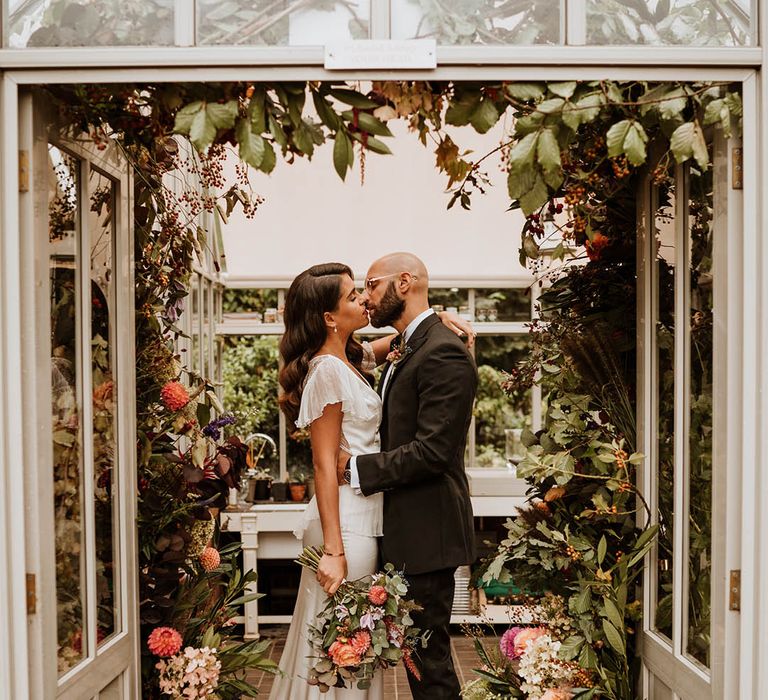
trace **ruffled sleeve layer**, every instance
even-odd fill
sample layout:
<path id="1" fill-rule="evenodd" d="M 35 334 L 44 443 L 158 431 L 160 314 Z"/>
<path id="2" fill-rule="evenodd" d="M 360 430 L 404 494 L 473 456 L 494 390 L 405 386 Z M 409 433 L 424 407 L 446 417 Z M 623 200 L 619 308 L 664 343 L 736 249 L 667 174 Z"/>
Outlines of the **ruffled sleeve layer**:
<path id="1" fill-rule="evenodd" d="M 376 416 L 375 406 L 366 401 L 359 387 L 355 386 L 355 382 L 363 382 L 345 364 L 342 360 L 331 355 L 321 355 L 315 359 L 306 380 L 302 394 L 299 415 L 295 425 L 299 428 L 305 428 L 322 415 L 326 406 L 341 403 L 343 413 L 361 420 L 369 420 Z"/>

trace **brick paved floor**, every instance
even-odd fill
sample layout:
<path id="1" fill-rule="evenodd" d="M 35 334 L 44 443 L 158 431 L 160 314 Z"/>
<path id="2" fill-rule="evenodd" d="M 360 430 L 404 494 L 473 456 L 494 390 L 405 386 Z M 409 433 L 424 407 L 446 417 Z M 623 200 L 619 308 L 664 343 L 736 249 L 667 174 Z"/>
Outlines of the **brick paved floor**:
<path id="1" fill-rule="evenodd" d="M 452 638 L 452 649 L 454 662 L 461 685 L 473 677 L 472 669 L 478 667 L 478 661 L 473 648 L 472 640 L 462 635 L 458 631 Z M 404 670 L 400 666 L 395 669 L 388 671 L 385 678 L 385 700 L 412 700 Z M 270 657 L 278 662 L 282 652 L 288 627 L 284 625 L 260 626 L 262 639 L 273 639 Z M 259 698 L 265 698 L 269 693 L 272 683 L 272 675 L 261 672 L 253 672 L 247 679 L 259 688 Z"/>

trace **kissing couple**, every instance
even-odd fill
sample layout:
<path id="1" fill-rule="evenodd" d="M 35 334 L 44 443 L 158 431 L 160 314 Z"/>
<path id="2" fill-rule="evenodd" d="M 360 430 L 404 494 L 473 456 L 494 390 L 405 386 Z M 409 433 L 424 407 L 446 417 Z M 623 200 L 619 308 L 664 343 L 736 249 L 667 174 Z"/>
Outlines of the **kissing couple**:
<path id="1" fill-rule="evenodd" d="M 309 503 L 297 535 L 306 545 L 325 548 L 316 574 L 304 568 L 300 587 L 280 666 L 285 675 L 275 678 L 270 700 L 384 700 L 383 675 L 378 671 L 369 689 L 332 688 L 326 694 L 307 683 L 313 652 L 306 630 L 345 579 L 357 579 L 377 572 L 379 559 L 406 573 L 410 596 L 424 608 L 413 614 L 414 624 L 432 635 L 416 661 L 421 679 L 407 675 L 414 700 L 459 700 L 460 686 L 452 663 L 449 628 L 457 567 L 475 560 L 473 516 L 463 460 L 477 383 L 476 367 L 468 349 L 476 338 L 470 325 L 451 312 L 434 313 L 428 299 L 428 272 L 423 262 L 411 253 L 393 253 L 375 261 L 368 270 L 363 291 L 356 290 L 351 268 L 339 263 L 318 264 L 299 274 L 288 289 L 284 310 L 285 332 L 279 347 L 282 360 L 280 407 L 291 424 L 310 433 L 316 494 Z M 360 343 L 353 335 L 370 324 L 377 328 L 394 327 L 399 334 Z M 378 387 L 373 386 L 373 369 L 385 364 Z"/>

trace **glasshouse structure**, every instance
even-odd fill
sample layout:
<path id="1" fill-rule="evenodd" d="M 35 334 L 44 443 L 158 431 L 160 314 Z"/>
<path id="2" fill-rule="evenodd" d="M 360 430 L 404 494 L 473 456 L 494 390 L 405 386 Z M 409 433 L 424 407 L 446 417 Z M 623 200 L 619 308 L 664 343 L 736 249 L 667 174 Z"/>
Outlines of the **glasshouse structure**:
<path id="1" fill-rule="evenodd" d="M 310 265 L 337 260 L 352 267 L 356 288 L 370 289 L 369 265 L 389 252 L 410 251 L 429 269 L 429 304 L 447 325 L 454 318 L 467 327 L 477 387 L 463 455 L 478 557 L 456 570 L 450 632 L 474 642 L 478 657 L 463 673 L 462 698 L 760 700 L 768 698 L 768 404 L 768 80 L 768 7 L 760 0 L 329 0 L 6 0 L 1 6 L 0 180 L 0 563 L 0 698 L 103 700 L 173 697 L 251 698 L 278 669 L 273 641 L 290 625 L 301 573 L 299 530 L 315 489 L 309 430 L 298 430 L 280 408 L 284 308 L 291 281 Z M 385 633 L 368 654 L 412 664 Z M 376 384 L 399 359 L 394 346 L 371 377 Z M 394 332 L 368 325 L 358 337 L 373 342 Z"/>

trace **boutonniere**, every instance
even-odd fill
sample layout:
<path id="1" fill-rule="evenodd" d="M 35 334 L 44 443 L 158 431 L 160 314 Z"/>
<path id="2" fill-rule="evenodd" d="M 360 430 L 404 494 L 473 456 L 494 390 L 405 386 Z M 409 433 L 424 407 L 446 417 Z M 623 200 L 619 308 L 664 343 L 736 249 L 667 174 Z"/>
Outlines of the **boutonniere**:
<path id="1" fill-rule="evenodd" d="M 402 348 L 398 347 L 391 350 L 386 357 L 386 361 L 392 365 L 396 365 L 406 356 L 412 352 L 412 348 L 408 345 L 406 345 Z"/>

